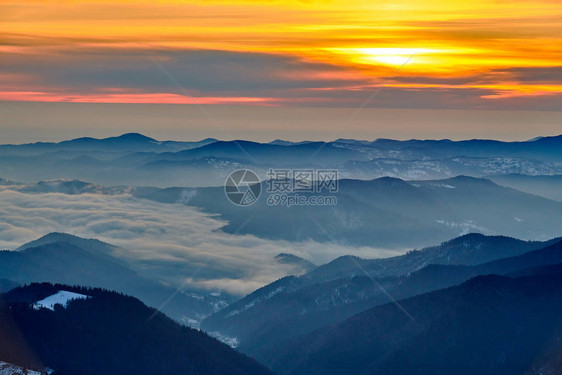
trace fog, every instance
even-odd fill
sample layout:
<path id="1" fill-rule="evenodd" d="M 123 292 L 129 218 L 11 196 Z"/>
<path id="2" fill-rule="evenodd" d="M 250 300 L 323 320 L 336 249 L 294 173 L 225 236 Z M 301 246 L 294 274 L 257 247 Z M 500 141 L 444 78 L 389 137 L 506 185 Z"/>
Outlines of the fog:
<path id="1" fill-rule="evenodd" d="M 13 250 L 25 243 L 51 232 L 63 232 L 87 238 L 95 238 L 120 247 L 115 255 L 127 260 L 138 270 L 145 275 L 176 286 L 187 280 L 187 284 L 195 287 L 218 288 L 234 294 L 245 294 L 281 277 L 299 271 L 293 265 L 276 263 L 274 256 L 280 253 L 291 253 L 320 264 L 345 254 L 352 254 L 371 258 L 394 255 L 397 251 L 360 247 L 346 247 L 338 245 L 322 244 L 311 241 L 295 243 L 260 239 L 251 235 L 230 235 L 219 230 L 227 223 L 194 208 L 179 204 L 165 204 L 139 199 L 127 194 L 112 195 L 92 194 L 71 195 L 56 193 L 30 194 L 17 191 L 8 187 L 0 187 L 0 215 L 3 219 L 0 225 L 0 248 Z"/>

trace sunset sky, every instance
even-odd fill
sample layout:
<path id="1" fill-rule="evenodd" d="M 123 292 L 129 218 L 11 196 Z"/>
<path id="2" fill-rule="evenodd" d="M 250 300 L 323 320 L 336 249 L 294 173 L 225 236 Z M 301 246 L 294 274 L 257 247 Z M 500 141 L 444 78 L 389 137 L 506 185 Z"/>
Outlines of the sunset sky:
<path id="1" fill-rule="evenodd" d="M 380 90 L 366 106 L 375 108 L 560 111 L 562 100 L 562 4 L 559 0 L 488 1 L 429 0 L 385 1 L 360 0 L 244 1 L 23 1 L 0 2 L 0 101 L 111 103 L 157 103 L 194 104 L 187 94 L 203 105 L 357 108 Z"/>

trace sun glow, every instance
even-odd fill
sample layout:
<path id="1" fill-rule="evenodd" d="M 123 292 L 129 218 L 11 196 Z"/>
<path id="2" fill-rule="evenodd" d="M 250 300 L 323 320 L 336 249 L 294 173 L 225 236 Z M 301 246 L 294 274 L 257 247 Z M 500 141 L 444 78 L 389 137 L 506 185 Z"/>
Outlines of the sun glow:
<path id="1" fill-rule="evenodd" d="M 50 98 L 54 100 L 119 100 L 123 98 L 100 88 L 100 82 L 87 80 L 91 73 L 118 68 L 120 58 L 125 61 L 128 54 L 159 56 L 167 53 L 178 59 L 187 51 L 227 51 L 234 60 L 227 68 L 224 60 L 206 64 L 226 72 L 241 68 L 236 56 L 245 56 L 247 64 L 270 60 L 273 55 L 279 64 L 254 66 L 252 73 L 263 82 L 299 80 L 298 84 L 278 84 L 288 89 L 276 91 L 248 89 L 233 93 L 234 83 L 229 83 L 223 92 L 217 83 L 209 83 L 209 88 L 202 87 L 198 96 L 238 102 L 231 95 L 239 96 L 239 103 L 283 102 L 304 92 L 315 92 L 314 100 L 322 101 L 325 93 L 373 86 L 401 66 L 400 76 L 414 76 L 416 80 L 395 82 L 397 87 L 421 91 L 420 84 L 433 91 L 435 85 L 450 92 L 472 89 L 476 98 L 509 97 L 510 93 L 527 92 L 529 97 L 559 92 L 558 71 L 562 57 L 562 23 L 562 3 L 549 0 L 515 0 L 509 3 L 484 1 L 400 0 L 385 4 L 364 0 L 303 1 L 297 0 L 249 0 L 127 1 L 119 2 L 78 0 L 66 3 L 53 0 L 37 1 L 9 1 L 1 2 L 2 30 L 0 40 L 3 68 L 0 90 L 5 98 L 13 94 L 14 98 Z M 177 90 L 159 87 L 151 74 L 141 73 L 121 84 L 126 100 L 147 100 L 176 102 Z M 60 69 L 76 57 L 82 58 L 80 73 L 62 74 Z M 112 61 L 101 62 L 100 56 L 121 56 Z M 76 82 L 85 85 L 91 84 L 92 90 L 77 85 L 73 86 Z M 325 96 L 325 101 L 334 102 L 336 98 Z M 147 86 L 142 86 L 142 77 L 147 77 Z M 313 100 L 301 95 L 299 101 Z M 206 75 L 194 79 L 203 81 Z"/>
<path id="2" fill-rule="evenodd" d="M 413 58 L 417 56 L 427 58 L 428 55 L 443 52 L 435 49 L 417 48 L 330 48 L 329 51 L 350 56 L 351 60 L 357 63 L 368 64 L 380 64 L 400 66 L 408 63 L 417 64 L 421 63 L 421 59 L 417 61 Z"/>

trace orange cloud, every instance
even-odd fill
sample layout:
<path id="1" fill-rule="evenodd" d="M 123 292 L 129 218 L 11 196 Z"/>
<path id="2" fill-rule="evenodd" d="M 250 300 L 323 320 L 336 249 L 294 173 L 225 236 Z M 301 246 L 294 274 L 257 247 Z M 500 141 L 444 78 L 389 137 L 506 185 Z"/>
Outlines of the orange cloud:
<path id="1" fill-rule="evenodd" d="M 527 82 L 509 72 L 510 68 L 550 68 L 560 66 L 562 59 L 562 2 L 549 0 L 515 0 L 508 3 L 485 0 L 402 0 L 383 3 L 366 0 L 343 0 L 321 1 L 280 0 L 276 1 L 257 0 L 125 1 L 78 1 L 64 2 L 49 0 L 45 1 L 4 1 L 0 6 L 2 17 L 1 53 L 26 61 L 31 56 L 47 55 L 65 65 L 63 50 L 85 51 L 102 48 L 118 51 L 159 49 L 171 51 L 200 50 L 216 50 L 243 53 L 284 55 L 303 62 L 327 64 L 342 67 L 340 71 L 308 71 L 301 65 L 270 74 L 279 78 L 312 81 L 363 80 L 363 84 L 302 87 L 298 90 L 314 90 L 318 93 L 341 90 L 343 86 L 369 89 L 391 78 L 390 86 L 399 89 L 423 90 L 436 87 L 444 90 L 467 89 L 481 89 L 487 92 L 479 97 L 484 100 L 498 97 L 550 95 L 562 93 L 557 77 L 553 76 L 551 82 Z M 76 95 L 52 94 L 40 84 L 29 84 L 27 76 L 36 74 L 37 82 L 41 82 L 41 71 L 19 72 L 11 74 L 9 83 L 0 84 L 1 100 L 10 100 L 10 96 L 23 100 L 104 102 L 117 101 L 184 103 L 184 99 L 174 91 L 166 92 L 137 93 L 124 86 L 127 93 L 75 91 L 69 82 L 66 90 Z M 291 88 L 276 96 L 241 91 L 236 99 L 230 93 L 221 95 L 219 87 L 211 93 L 201 93 L 203 102 L 266 105 L 285 103 L 295 89 Z M 393 75 L 423 77 L 434 82 L 424 86 L 414 80 L 394 80 Z M 17 76 L 22 77 L 21 88 L 17 90 L 18 81 L 11 78 Z M 336 99 L 319 95 L 318 100 L 332 101 Z M 472 82 L 451 83 L 466 78 Z M 446 84 L 437 80 L 450 80 Z M 216 61 L 219 69 L 222 61 Z"/>
<path id="2" fill-rule="evenodd" d="M 200 97 L 192 99 L 182 95 L 163 93 L 154 93 L 138 94 L 130 93 L 84 94 L 66 94 L 46 92 L 30 91 L 0 91 L 0 100 L 5 101 L 24 101 L 57 102 L 92 103 L 135 103 L 140 104 L 155 103 L 178 104 L 227 104 L 250 105 L 275 105 L 276 99 L 272 98 L 244 97 Z"/>

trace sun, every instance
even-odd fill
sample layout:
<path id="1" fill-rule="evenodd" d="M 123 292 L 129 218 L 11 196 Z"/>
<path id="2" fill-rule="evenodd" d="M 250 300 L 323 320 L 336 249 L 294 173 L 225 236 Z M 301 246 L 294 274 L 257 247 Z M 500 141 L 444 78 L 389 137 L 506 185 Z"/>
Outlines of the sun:
<path id="1" fill-rule="evenodd" d="M 418 48 L 390 48 L 383 47 L 379 48 L 333 48 L 327 49 L 331 52 L 334 52 L 340 54 L 348 55 L 353 62 L 364 64 L 379 64 L 395 66 L 400 66 L 406 63 L 415 63 L 415 57 L 423 55 L 427 57 L 427 55 L 442 52 L 436 49 Z"/>
<path id="2" fill-rule="evenodd" d="M 389 65 L 402 65 L 409 61 L 416 55 L 422 53 L 424 54 L 434 52 L 436 51 L 433 50 L 418 48 L 359 48 L 355 50 L 364 60 L 369 61 L 378 62 Z"/>

